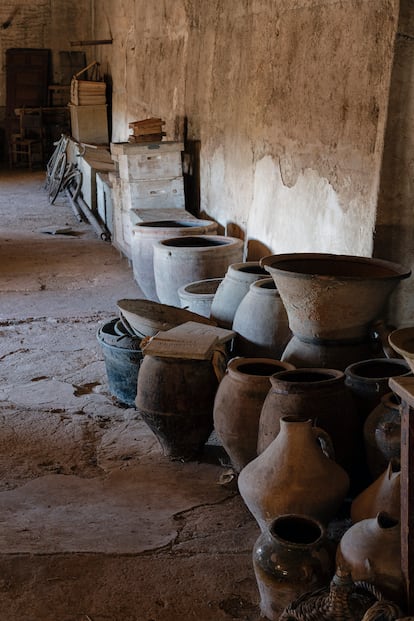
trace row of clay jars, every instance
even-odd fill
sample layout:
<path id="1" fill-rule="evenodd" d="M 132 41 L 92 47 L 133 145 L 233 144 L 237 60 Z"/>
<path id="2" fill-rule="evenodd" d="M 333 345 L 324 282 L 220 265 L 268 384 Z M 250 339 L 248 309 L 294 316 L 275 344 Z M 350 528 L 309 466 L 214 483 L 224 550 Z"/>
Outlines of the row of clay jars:
<path id="1" fill-rule="evenodd" d="M 336 461 L 346 470 L 353 480 L 358 480 L 362 458 L 362 432 L 351 395 L 345 385 L 343 372 L 329 369 L 295 369 L 288 363 L 270 359 L 241 358 L 230 361 L 225 376 L 221 382 L 216 395 L 214 407 L 214 421 L 216 431 L 231 460 L 234 468 L 238 473 L 251 460 L 266 449 L 280 431 L 280 419 L 286 415 L 296 415 L 305 416 L 328 433 L 332 440 Z"/>

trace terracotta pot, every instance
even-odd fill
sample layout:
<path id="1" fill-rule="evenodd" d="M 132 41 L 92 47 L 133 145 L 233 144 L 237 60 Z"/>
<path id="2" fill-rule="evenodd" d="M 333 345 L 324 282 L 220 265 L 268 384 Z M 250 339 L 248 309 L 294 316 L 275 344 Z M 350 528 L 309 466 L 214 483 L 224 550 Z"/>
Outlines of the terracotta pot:
<path id="1" fill-rule="evenodd" d="M 401 473 L 399 464 L 390 461 L 385 471 L 370 485 L 357 496 L 353 501 L 351 505 L 351 519 L 355 523 L 364 519 L 375 518 L 381 512 L 385 512 L 393 518 L 399 520 L 400 518 L 400 496 L 401 492 L 400 479 Z"/>
<path id="2" fill-rule="evenodd" d="M 157 294 L 160 301 L 165 304 L 180 306 L 180 300 L 178 294 L 178 289 L 187 283 L 210 278 L 223 278 L 229 265 L 242 259 L 243 249 L 243 241 L 234 237 L 215 235 L 194 235 L 177 238 L 170 238 L 155 243 L 153 247 L 154 255 L 154 275 Z"/>
<path id="3" fill-rule="evenodd" d="M 237 334 L 235 341 L 235 350 L 238 355 L 254 357 L 271 357 L 279 359 L 287 343 L 292 338 L 285 309 L 272 279 L 266 278 L 255 281 L 251 284 L 248 291 L 240 303 L 236 311 L 232 327 Z"/>
<path id="4" fill-rule="evenodd" d="M 209 318 L 211 313 L 211 306 L 217 289 L 222 281 L 222 278 L 213 278 L 192 282 L 184 285 L 178 289 L 178 295 L 180 299 L 181 308 L 185 308 L 202 316 Z"/>
<path id="5" fill-rule="evenodd" d="M 365 581 L 372 584 L 380 590 L 384 596 L 401 606 L 405 605 L 405 588 L 401 568 L 400 526 L 399 521 L 382 512 L 374 518 L 362 520 L 349 528 L 342 537 L 338 545 L 336 562 L 338 566 L 350 569 L 353 581 Z"/>
<path id="6" fill-rule="evenodd" d="M 400 398 L 392 392 L 388 392 L 382 397 L 381 402 L 368 416 L 364 424 L 363 431 L 367 464 L 371 475 L 374 479 L 381 475 L 391 460 L 399 463 L 400 458 L 401 438 L 401 411 Z"/>
<path id="7" fill-rule="evenodd" d="M 320 521 L 324 524 L 334 516 L 344 500 L 349 487 L 349 478 L 345 470 L 326 455 L 315 438 L 315 433 L 325 444 L 328 438 L 326 433 L 319 429 L 312 429 L 312 420 L 287 415 L 280 420 L 280 432 L 264 451 L 244 467 L 238 478 L 239 491 L 245 503 L 263 531 L 272 520 L 279 515 L 287 513 L 301 513 Z"/>
<path id="8" fill-rule="evenodd" d="M 366 418 L 375 407 L 380 404 L 382 397 L 389 392 L 389 378 L 410 375 L 411 371 L 407 363 L 403 360 L 398 358 L 392 359 L 385 359 L 372 359 L 361 360 L 348 366 L 345 370 L 346 384 L 352 393 L 361 421 L 365 422 Z"/>
<path id="9" fill-rule="evenodd" d="M 248 463 L 257 456 L 257 443 L 259 419 L 263 403 L 270 388 L 270 376 L 282 370 L 293 369 L 293 366 L 273 359 L 263 358 L 250 358 L 240 357 L 232 360 L 228 363 L 226 374 L 220 384 L 216 394 L 214 406 L 214 422 L 215 430 L 232 463 L 233 467 L 237 473 Z"/>
<path id="10" fill-rule="evenodd" d="M 216 234 L 218 226 L 216 222 L 209 220 L 190 219 L 188 220 L 167 220 L 149 221 L 138 223 L 132 228 L 131 253 L 133 272 L 134 278 L 146 298 L 154 301 L 158 301 L 158 297 L 156 292 L 153 263 L 153 244 L 161 240 L 174 237 L 189 236 L 205 234 Z"/>
<path id="11" fill-rule="evenodd" d="M 297 336 L 293 336 L 282 353 L 281 360 L 293 363 L 297 367 L 333 368 L 344 371 L 350 365 L 354 363 L 358 363 L 362 360 L 378 358 L 383 359 L 384 353 L 381 342 L 374 339 L 369 339 L 365 341 L 353 343 L 348 341 L 323 342 L 315 340 L 311 342 L 299 339 Z"/>
<path id="12" fill-rule="evenodd" d="M 347 471 L 353 483 L 358 484 L 363 462 L 362 428 L 359 422 L 351 394 L 345 385 L 345 377 L 342 371 L 331 369 L 300 369 L 278 372 L 270 378 L 271 387 L 263 404 L 259 425 L 257 451 L 261 454 L 279 433 L 281 418 L 288 415 L 305 416 L 327 432 L 331 438 L 335 453 L 335 461 Z"/>
<path id="13" fill-rule="evenodd" d="M 329 584 L 334 568 L 334 557 L 331 543 L 327 540 L 323 526 L 317 521 L 307 516 L 291 514 L 278 516 L 260 536 L 255 543 L 253 550 L 253 565 L 260 596 L 260 607 L 262 615 L 272 621 L 277 621 L 282 610 L 295 598 L 311 590 L 320 588 Z"/>
<path id="14" fill-rule="evenodd" d="M 137 384 L 136 406 L 139 413 L 158 439 L 164 454 L 172 460 L 181 460 L 185 461 L 197 458 L 213 429 L 213 408 L 218 382 L 211 360 L 202 360 L 184 359 L 145 355 L 141 366 Z"/>
<path id="15" fill-rule="evenodd" d="M 249 290 L 250 285 L 257 280 L 267 277 L 268 273 L 262 266 L 261 268 L 259 261 L 250 261 L 246 262 L 235 263 L 229 266 L 224 278 L 218 288 L 213 300 L 211 310 L 211 315 L 215 320 L 219 326 L 228 329 L 232 328 L 235 313 L 240 303 Z"/>
<path id="16" fill-rule="evenodd" d="M 389 296 L 401 280 L 410 276 L 410 270 L 398 264 L 376 258 L 318 253 L 297 253 L 274 255 L 262 258 L 260 262 L 271 274 L 285 306 L 293 334 L 304 340 L 350 340 L 354 341 L 365 340 L 369 325 L 380 317 Z"/>

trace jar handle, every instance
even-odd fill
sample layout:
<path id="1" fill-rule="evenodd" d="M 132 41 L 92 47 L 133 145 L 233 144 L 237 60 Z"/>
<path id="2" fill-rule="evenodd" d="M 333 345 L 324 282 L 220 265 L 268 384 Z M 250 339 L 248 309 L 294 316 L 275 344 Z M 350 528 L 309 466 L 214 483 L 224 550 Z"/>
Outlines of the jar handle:
<path id="1" fill-rule="evenodd" d="M 331 460 L 335 460 L 335 453 L 332 441 L 330 435 L 326 431 L 319 427 L 314 426 L 316 427 L 312 427 L 312 430 L 317 441 L 324 455 Z"/>

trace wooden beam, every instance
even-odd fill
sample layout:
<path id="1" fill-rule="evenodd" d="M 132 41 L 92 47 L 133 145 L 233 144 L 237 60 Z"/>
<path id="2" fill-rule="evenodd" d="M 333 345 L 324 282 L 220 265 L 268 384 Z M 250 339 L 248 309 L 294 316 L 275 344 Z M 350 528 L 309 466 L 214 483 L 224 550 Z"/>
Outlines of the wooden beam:
<path id="1" fill-rule="evenodd" d="M 112 44 L 113 40 L 111 39 L 104 39 L 102 40 L 89 40 L 71 41 L 70 44 L 72 46 L 82 46 L 97 45 L 101 45 Z"/>
<path id="2" fill-rule="evenodd" d="M 398 378 L 390 378 L 389 383 L 390 389 L 401 398 L 401 488 L 401 567 L 406 589 L 407 605 L 407 614 L 411 616 L 414 612 L 414 377 L 400 377 Z"/>

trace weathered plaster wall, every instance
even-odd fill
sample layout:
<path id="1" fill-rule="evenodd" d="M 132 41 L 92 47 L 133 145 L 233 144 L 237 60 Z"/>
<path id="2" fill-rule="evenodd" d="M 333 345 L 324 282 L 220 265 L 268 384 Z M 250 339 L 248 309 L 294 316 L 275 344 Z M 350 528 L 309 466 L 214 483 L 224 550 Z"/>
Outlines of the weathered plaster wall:
<path id="1" fill-rule="evenodd" d="M 385 140 L 374 247 L 374 255 L 384 256 L 414 269 L 414 219 L 413 215 L 414 173 L 414 8 L 411 0 L 403 0 L 396 42 L 395 59 L 391 81 L 389 111 Z M 414 325 L 414 278 L 413 276 L 398 287 L 391 304 L 393 310 L 391 318 L 395 326 Z"/>
<path id="2" fill-rule="evenodd" d="M 182 139 L 183 119 L 187 118 L 188 138 L 201 140 L 201 205 L 203 212 L 219 221 L 228 232 L 243 235 L 251 258 L 270 252 L 315 251 L 371 255 L 394 38 L 398 12 L 398 0 L 216 0 L 159 0 L 154 4 L 141 0 L 97 0 L 95 36 L 102 38 L 111 33 L 115 41 L 110 50 L 101 48 L 103 67 L 106 63 L 113 82 L 113 141 L 123 141 L 128 135 L 127 122 L 155 114 L 166 120 L 167 139 Z"/>

